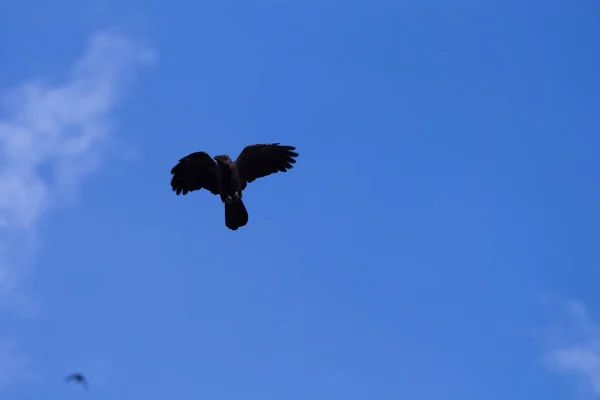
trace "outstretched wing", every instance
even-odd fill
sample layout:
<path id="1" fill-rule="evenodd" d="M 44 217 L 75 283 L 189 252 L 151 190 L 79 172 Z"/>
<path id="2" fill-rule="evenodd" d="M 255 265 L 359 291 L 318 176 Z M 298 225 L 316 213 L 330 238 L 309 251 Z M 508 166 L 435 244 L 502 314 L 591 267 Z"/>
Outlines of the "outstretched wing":
<path id="1" fill-rule="evenodd" d="M 172 176 L 171 183 L 172 189 L 178 195 L 182 194 L 185 195 L 189 192 L 199 190 L 203 188 L 216 195 L 219 194 L 218 189 L 218 185 L 216 173 L 216 162 L 205 152 L 194 152 L 179 160 L 178 164 L 173 167 L 171 171 Z"/>
<path id="2" fill-rule="evenodd" d="M 298 157 L 298 153 L 294 152 L 295 147 L 282 145 L 278 143 L 270 144 L 256 144 L 245 147 L 235 161 L 244 188 L 247 182 L 251 182 L 259 178 L 264 177 L 277 172 L 285 172 L 293 167 L 293 164 L 297 161 L 293 158 Z"/>

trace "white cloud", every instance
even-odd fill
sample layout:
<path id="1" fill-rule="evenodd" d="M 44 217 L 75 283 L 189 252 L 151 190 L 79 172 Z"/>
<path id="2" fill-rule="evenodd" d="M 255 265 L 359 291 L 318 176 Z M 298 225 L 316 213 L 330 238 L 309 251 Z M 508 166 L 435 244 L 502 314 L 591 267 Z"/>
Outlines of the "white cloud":
<path id="1" fill-rule="evenodd" d="M 85 54 L 74 62 L 64 82 L 51 84 L 39 79 L 27 82 L 14 88 L 0 98 L 0 306 L 21 312 L 35 312 L 35 303 L 19 289 L 19 285 L 29 274 L 37 242 L 36 227 L 42 216 L 54 207 L 72 201 L 83 177 L 98 168 L 114 128 L 111 114 L 140 65 L 151 63 L 155 58 L 155 53 L 125 38 L 108 34 L 97 34 L 90 39 Z M 0 338 L 0 386 L 23 377 L 27 361 L 16 347 L 16 342 Z"/>
<path id="2" fill-rule="evenodd" d="M 544 359 L 545 366 L 556 373 L 576 378 L 584 390 L 600 398 L 600 327 L 595 324 L 584 305 L 577 301 L 570 301 L 565 306 L 559 322 L 555 324 L 549 332 L 547 347 Z"/>
<path id="3" fill-rule="evenodd" d="M 104 33 L 93 36 L 84 55 L 74 63 L 65 81 L 59 84 L 49 84 L 40 79 L 18 86 L 2 97 L 0 121 L 0 294 L 5 306 L 8 294 L 14 301 L 17 297 L 14 290 L 25 276 L 35 246 L 36 236 L 36 225 L 42 216 L 53 207 L 73 199 L 79 182 L 87 174 L 97 169 L 113 129 L 111 113 L 123 94 L 123 90 L 133 77 L 137 67 L 154 61 L 155 53 L 125 38 Z"/>

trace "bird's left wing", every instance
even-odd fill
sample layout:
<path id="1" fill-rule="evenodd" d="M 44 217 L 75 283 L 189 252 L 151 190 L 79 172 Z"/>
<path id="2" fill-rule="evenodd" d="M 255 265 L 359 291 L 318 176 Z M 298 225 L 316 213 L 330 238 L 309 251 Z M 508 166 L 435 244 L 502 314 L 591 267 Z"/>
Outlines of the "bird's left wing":
<path id="1" fill-rule="evenodd" d="M 295 147 L 291 146 L 281 145 L 277 143 L 269 144 L 256 144 L 245 147 L 237 158 L 235 162 L 244 186 L 247 182 L 251 182 L 259 178 L 264 177 L 277 172 L 285 172 L 293 167 L 293 165 L 296 161 L 295 158 L 299 155 L 294 151 Z"/>
<path id="2" fill-rule="evenodd" d="M 189 192 L 199 190 L 203 188 L 216 195 L 219 193 L 216 171 L 216 162 L 205 152 L 194 152 L 180 159 L 177 165 L 172 168 L 171 173 L 173 176 L 171 182 L 172 189 L 178 195 L 182 194 L 185 195 Z"/>

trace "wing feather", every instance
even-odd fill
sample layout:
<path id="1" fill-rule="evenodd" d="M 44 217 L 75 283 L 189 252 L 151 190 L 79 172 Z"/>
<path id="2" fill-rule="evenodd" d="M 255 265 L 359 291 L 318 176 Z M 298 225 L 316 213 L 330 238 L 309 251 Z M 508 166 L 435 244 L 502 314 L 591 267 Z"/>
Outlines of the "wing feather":
<path id="1" fill-rule="evenodd" d="M 194 152 L 180 159 L 177 165 L 172 168 L 171 173 L 173 176 L 171 180 L 171 186 L 173 191 L 178 195 L 182 194 L 185 195 L 189 192 L 198 190 L 205 189 L 216 195 L 219 194 L 216 170 L 216 162 L 205 152 Z"/>
<path id="2" fill-rule="evenodd" d="M 256 144 L 245 147 L 237 158 L 235 162 L 240 173 L 240 177 L 245 188 L 247 183 L 252 182 L 257 179 L 263 177 L 279 172 L 285 172 L 293 168 L 293 164 L 297 161 L 295 159 L 298 155 L 293 146 L 280 145 L 280 143 L 272 143 L 268 144 Z"/>

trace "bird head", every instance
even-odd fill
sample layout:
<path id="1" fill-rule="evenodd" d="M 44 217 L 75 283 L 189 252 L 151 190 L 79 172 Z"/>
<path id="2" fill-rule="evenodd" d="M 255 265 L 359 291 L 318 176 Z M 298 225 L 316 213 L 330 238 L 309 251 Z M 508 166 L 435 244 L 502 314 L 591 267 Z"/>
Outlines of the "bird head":
<path id="1" fill-rule="evenodd" d="M 220 164 L 228 164 L 232 162 L 232 161 L 228 155 L 218 155 L 213 158 Z"/>

